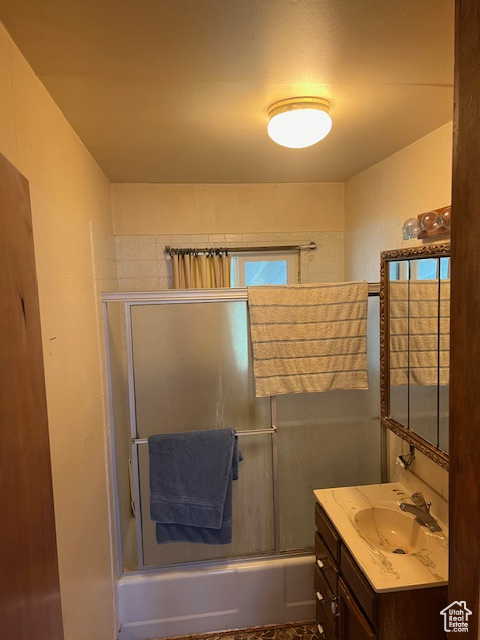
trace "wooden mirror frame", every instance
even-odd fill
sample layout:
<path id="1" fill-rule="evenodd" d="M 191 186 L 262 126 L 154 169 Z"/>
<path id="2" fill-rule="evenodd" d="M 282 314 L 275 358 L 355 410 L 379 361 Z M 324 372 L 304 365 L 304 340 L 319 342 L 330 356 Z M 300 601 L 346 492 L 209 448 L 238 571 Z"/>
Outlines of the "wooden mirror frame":
<path id="1" fill-rule="evenodd" d="M 382 427 L 387 428 L 414 447 L 441 467 L 447 470 L 449 469 L 449 455 L 400 423 L 389 415 L 390 389 L 389 350 L 390 338 L 389 334 L 388 281 L 388 272 L 387 267 L 390 262 L 423 258 L 433 258 L 450 257 L 450 243 L 448 243 L 385 251 L 381 253 L 380 286 L 380 383 L 381 405 L 381 421 Z"/>

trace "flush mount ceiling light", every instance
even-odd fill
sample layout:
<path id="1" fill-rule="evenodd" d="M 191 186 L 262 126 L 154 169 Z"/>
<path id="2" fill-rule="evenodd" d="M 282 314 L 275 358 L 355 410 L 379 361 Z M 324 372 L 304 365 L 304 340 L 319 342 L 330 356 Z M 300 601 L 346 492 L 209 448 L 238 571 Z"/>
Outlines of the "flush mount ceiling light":
<path id="1" fill-rule="evenodd" d="M 291 148 L 304 148 L 315 144 L 327 136 L 333 126 L 329 111 L 330 102 L 326 99 L 315 97 L 298 97 L 286 99 L 276 102 L 269 107 L 268 114 L 270 119 L 267 128 L 268 135 L 275 142 L 280 145 Z"/>

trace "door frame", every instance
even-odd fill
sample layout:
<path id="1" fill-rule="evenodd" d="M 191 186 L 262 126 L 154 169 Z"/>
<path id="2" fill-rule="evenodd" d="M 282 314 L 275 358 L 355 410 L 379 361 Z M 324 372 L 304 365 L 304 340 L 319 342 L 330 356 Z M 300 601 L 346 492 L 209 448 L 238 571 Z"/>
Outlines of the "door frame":
<path id="1" fill-rule="evenodd" d="M 451 373 L 450 400 L 450 459 L 449 492 L 450 501 L 449 518 L 450 533 L 449 586 L 449 602 L 464 601 L 472 613 L 469 617 L 469 635 L 477 638 L 479 633 L 480 560 L 480 396 L 477 377 L 480 371 L 480 181 L 477 173 L 480 162 L 480 11 L 478 0 L 456 0 L 455 23 L 455 91 L 452 196 L 453 221 L 452 225 Z"/>

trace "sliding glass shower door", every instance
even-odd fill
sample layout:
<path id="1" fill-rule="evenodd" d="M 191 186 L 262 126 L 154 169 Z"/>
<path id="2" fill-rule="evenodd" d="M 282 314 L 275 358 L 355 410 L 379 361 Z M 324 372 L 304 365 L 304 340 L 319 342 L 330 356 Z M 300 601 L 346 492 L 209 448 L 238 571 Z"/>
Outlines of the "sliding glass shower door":
<path id="1" fill-rule="evenodd" d="M 255 398 L 246 291 L 239 289 L 207 292 L 161 292 L 149 294 L 112 294 L 117 302 L 110 301 L 105 309 L 111 403 L 111 418 L 115 428 L 114 447 L 117 492 L 116 496 L 119 545 L 123 550 L 123 570 L 212 560 L 245 558 L 310 551 L 314 541 L 313 489 L 380 482 L 381 459 L 379 409 L 379 316 L 378 299 L 369 299 L 368 341 L 369 389 L 286 395 L 270 398 Z M 239 447 L 244 457 L 240 465 L 239 480 L 233 483 L 233 539 L 231 544 L 217 546 L 182 543 L 158 545 L 155 538 L 155 523 L 150 520 L 149 467 L 147 439 L 149 435 L 231 427 L 239 432 Z M 134 516 L 130 505 L 133 497 L 135 503 Z"/>
<path id="2" fill-rule="evenodd" d="M 207 303 L 140 305 L 131 307 L 131 323 L 135 409 L 137 439 L 144 439 L 153 434 L 231 427 L 240 432 L 239 447 L 244 457 L 240 465 L 239 480 L 233 483 L 233 539 L 231 544 L 217 546 L 179 543 L 158 545 L 155 539 L 155 524 L 149 518 L 149 481 L 148 444 L 138 443 L 138 456 L 144 565 L 158 565 L 274 553 L 274 527 L 272 465 L 272 442 L 268 399 L 255 399 L 248 335 L 246 302 L 212 302 Z M 266 429 L 265 434 L 255 432 Z"/>

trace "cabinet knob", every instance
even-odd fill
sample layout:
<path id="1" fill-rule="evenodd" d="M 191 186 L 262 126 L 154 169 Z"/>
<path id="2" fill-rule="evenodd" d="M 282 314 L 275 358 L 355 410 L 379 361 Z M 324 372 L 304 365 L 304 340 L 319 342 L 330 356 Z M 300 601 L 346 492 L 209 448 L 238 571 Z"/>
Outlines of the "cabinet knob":
<path id="1" fill-rule="evenodd" d="M 317 559 L 316 563 L 319 568 L 321 569 L 325 567 L 325 566 L 322 560 L 318 559 Z"/>

